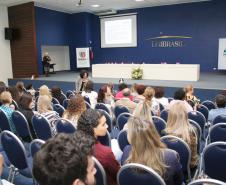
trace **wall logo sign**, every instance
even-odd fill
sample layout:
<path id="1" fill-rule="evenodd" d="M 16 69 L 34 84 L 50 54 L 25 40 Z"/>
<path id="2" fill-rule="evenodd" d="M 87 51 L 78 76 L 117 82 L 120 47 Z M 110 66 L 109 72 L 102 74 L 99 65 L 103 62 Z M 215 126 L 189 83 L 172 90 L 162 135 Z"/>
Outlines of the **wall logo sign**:
<path id="1" fill-rule="evenodd" d="M 187 36 L 170 36 L 164 35 L 166 36 L 162 36 L 145 39 L 148 41 L 152 41 L 151 42 L 152 47 L 169 48 L 173 48 L 184 47 L 185 45 L 185 39 L 190 39 L 193 37 Z"/>

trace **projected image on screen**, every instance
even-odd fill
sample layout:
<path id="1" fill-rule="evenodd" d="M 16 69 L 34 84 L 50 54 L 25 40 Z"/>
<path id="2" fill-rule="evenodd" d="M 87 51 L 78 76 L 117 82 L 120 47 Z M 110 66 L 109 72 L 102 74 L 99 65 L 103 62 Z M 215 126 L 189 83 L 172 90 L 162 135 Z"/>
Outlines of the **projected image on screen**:
<path id="1" fill-rule="evenodd" d="M 126 19 L 124 20 L 106 21 L 105 24 L 105 34 L 106 44 L 120 44 L 131 43 L 132 41 L 132 20 L 130 19 Z"/>
<path id="2" fill-rule="evenodd" d="M 108 18 L 102 18 L 101 21 L 101 46 L 102 48 L 115 47 L 136 47 L 137 45 L 137 32 L 136 19 L 136 15 L 131 15 L 129 16 L 116 17 Z"/>

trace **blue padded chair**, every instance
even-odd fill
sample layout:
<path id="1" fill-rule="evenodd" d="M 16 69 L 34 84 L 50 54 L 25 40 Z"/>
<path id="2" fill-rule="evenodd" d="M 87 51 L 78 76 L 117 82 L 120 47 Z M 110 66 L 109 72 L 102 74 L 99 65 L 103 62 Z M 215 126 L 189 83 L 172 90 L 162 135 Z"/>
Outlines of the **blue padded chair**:
<path id="1" fill-rule="evenodd" d="M 73 124 L 74 123 L 72 123 L 68 120 L 61 118 L 62 119 L 57 119 L 54 124 L 56 125 L 56 129 L 58 133 L 66 133 L 71 134 L 75 133 L 76 129 Z"/>
<path id="2" fill-rule="evenodd" d="M 123 106 L 115 106 L 114 110 L 114 114 L 117 121 L 118 116 L 123 113 L 129 113 L 129 112 L 128 108 L 127 108 Z"/>
<path id="3" fill-rule="evenodd" d="M 84 96 L 84 100 L 88 103 L 91 104 L 90 100 L 88 96 Z"/>
<path id="4" fill-rule="evenodd" d="M 165 109 L 160 112 L 160 117 L 164 120 L 166 121 L 164 122 L 167 122 L 169 111 L 170 110 Z"/>
<path id="5" fill-rule="evenodd" d="M 213 102 L 209 100 L 205 100 L 207 101 L 203 101 L 201 104 L 205 106 L 209 109 L 209 111 L 212 109 L 216 109 L 217 108 L 214 102 Z"/>
<path id="6" fill-rule="evenodd" d="M 128 120 L 132 115 L 132 114 L 125 112 L 127 113 L 121 113 L 118 117 L 116 121 L 117 127 L 118 125 L 119 130 L 122 130 L 124 126 L 127 122 Z"/>
<path id="7" fill-rule="evenodd" d="M 59 102 L 56 98 L 52 97 L 52 103 L 55 104 L 61 104 Z"/>
<path id="8" fill-rule="evenodd" d="M 205 128 L 206 120 L 205 116 L 200 112 L 198 111 L 192 111 L 188 113 L 188 119 L 190 119 L 198 123 L 202 130 L 202 133 L 205 133 Z"/>
<path id="9" fill-rule="evenodd" d="M 73 91 L 69 90 L 66 92 L 66 97 L 68 98 L 72 95 L 74 95 Z"/>
<path id="10" fill-rule="evenodd" d="M 61 94 L 64 98 L 64 100 L 68 98 L 67 97 L 62 91 Z"/>
<path id="11" fill-rule="evenodd" d="M 63 102 L 63 106 L 66 110 L 68 106 L 68 103 L 69 99 L 65 99 Z"/>
<path id="12" fill-rule="evenodd" d="M 89 104 L 86 100 L 85 102 L 87 110 L 88 109 L 92 108 L 91 107 L 90 102 Z"/>
<path id="13" fill-rule="evenodd" d="M 9 178 L 12 183 L 14 179 L 14 177 L 17 171 L 22 175 L 28 178 L 32 178 L 31 167 L 32 169 L 32 161 L 27 158 L 26 152 L 25 148 L 23 144 L 20 140 L 16 135 L 9 131 L 6 130 L 1 133 L 1 143 L 6 154 L 10 162 L 13 166 L 13 167 L 9 175 Z"/>
<path id="14" fill-rule="evenodd" d="M 122 166 L 117 175 L 117 184 L 120 185 L 165 185 L 165 183 L 163 179 L 152 169 L 148 167 L 141 164 L 134 163 L 130 163 Z M 140 172 L 137 172 L 138 171 Z"/>
<path id="15" fill-rule="evenodd" d="M 188 185 L 226 185 L 226 183 L 215 179 L 211 179 L 207 178 L 209 179 L 201 179 L 195 180 L 189 183 Z"/>
<path id="16" fill-rule="evenodd" d="M 12 99 L 12 104 L 15 106 L 15 110 L 19 110 L 17 109 L 19 108 L 18 105 L 16 101 Z"/>
<path id="17" fill-rule="evenodd" d="M 100 109 L 105 111 L 109 114 L 110 114 L 110 110 L 109 109 L 106 105 L 107 104 L 101 103 L 97 103 L 95 107 L 95 109 Z"/>
<path id="18" fill-rule="evenodd" d="M 41 147 L 41 146 L 46 142 L 40 139 L 34 139 L 30 144 L 30 153 L 33 158 L 35 154 L 39 151 Z"/>
<path id="19" fill-rule="evenodd" d="M 226 142 L 215 142 L 206 146 L 203 151 L 202 156 L 202 165 L 204 174 L 208 175 L 208 177 L 212 178 L 226 182 Z"/>
<path id="20" fill-rule="evenodd" d="M 214 118 L 212 125 L 213 124 L 214 125 L 218 123 L 226 123 L 226 114 L 221 114 L 217 116 Z"/>
<path id="21" fill-rule="evenodd" d="M 161 137 L 162 134 L 162 132 L 166 127 L 166 122 L 161 118 L 157 116 L 152 116 L 152 119 L 156 129 Z"/>
<path id="22" fill-rule="evenodd" d="M 51 128 L 50 124 L 46 118 L 39 114 L 37 114 L 32 117 L 32 124 L 35 131 L 36 135 L 39 139 L 41 139 L 45 141 L 52 137 Z"/>
<path id="23" fill-rule="evenodd" d="M 8 130 L 10 131 L 11 130 L 10 127 L 9 121 L 5 113 L 3 112 L 5 111 L 0 110 L 0 127 L 1 131 Z"/>
<path id="24" fill-rule="evenodd" d="M 101 111 L 104 115 L 106 119 L 106 122 L 108 126 L 108 132 L 111 133 L 113 127 L 112 123 L 112 119 L 108 112 L 104 111 L 106 110 L 100 109 L 98 110 Z"/>
<path id="25" fill-rule="evenodd" d="M 63 106 L 59 104 L 53 104 L 53 110 L 57 112 L 58 113 L 61 118 L 65 110 Z"/>
<path id="26" fill-rule="evenodd" d="M 118 137 L 117 138 L 117 142 L 118 140 L 119 147 L 121 150 L 122 152 L 124 150 L 125 146 L 129 145 L 128 139 L 127 136 L 127 131 L 125 130 L 121 130 L 119 133 Z"/>
<path id="27" fill-rule="evenodd" d="M 197 107 L 197 111 L 201 112 L 205 117 L 207 122 L 209 114 L 209 109 L 204 105 L 200 104 L 202 105 L 200 105 Z"/>
<path id="28" fill-rule="evenodd" d="M 191 179 L 190 166 L 191 156 L 191 152 L 189 147 L 187 143 L 181 139 L 175 136 L 169 135 L 161 137 L 161 141 L 166 144 L 166 146 L 170 149 L 174 150 L 175 151 L 179 154 L 180 158 L 180 162 L 182 166 L 182 169 L 185 175 L 186 173 L 190 182 Z"/>
<path id="29" fill-rule="evenodd" d="M 197 151 L 202 152 L 200 151 L 200 147 L 202 136 L 202 132 L 201 128 L 198 123 L 193 120 L 189 119 L 189 123 L 195 127 L 197 135 L 198 140 Z"/>
<path id="30" fill-rule="evenodd" d="M 12 119 L 16 129 L 17 133 L 20 136 L 18 137 L 24 138 L 28 136 L 29 136 L 30 140 L 33 140 L 33 138 L 30 131 L 29 125 L 26 118 L 25 117 L 22 113 L 18 111 L 14 111 L 12 115 Z"/>
<path id="31" fill-rule="evenodd" d="M 96 181 L 96 185 L 107 185 L 107 177 L 104 169 L 100 162 L 94 157 L 93 158 L 95 165 L 96 170 L 97 170 L 95 175 Z"/>
<path id="32" fill-rule="evenodd" d="M 209 135 L 209 139 L 210 143 L 220 141 L 226 142 L 226 123 L 220 123 L 216 124 L 211 127 L 210 126 Z"/>
<path id="33" fill-rule="evenodd" d="M 111 137 L 108 131 L 106 132 L 108 133 L 104 136 L 100 136 L 98 137 L 98 141 L 103 145 L 111 147 Z"/>

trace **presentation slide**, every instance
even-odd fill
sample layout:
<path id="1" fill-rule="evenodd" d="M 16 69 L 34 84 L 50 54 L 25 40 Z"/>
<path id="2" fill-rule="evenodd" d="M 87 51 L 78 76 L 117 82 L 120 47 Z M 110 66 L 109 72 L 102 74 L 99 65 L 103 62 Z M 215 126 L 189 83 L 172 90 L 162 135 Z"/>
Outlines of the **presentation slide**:
<path id="1" fill-rule="evenodd" d="M 102 18 L 101 21 L 101 47 L 103 48 L 116 47 L 136 47 L 137 45 L 137 30 L 136 15 L 133 15 L 129 16 L 116 17 L 106 18 Z"/>

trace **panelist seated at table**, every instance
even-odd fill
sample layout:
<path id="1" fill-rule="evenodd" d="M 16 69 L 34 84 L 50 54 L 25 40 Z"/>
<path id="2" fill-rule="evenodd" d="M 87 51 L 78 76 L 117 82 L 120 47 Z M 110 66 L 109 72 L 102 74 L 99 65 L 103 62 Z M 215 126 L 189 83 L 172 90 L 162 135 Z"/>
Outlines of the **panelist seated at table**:
<path id="1" fill-rule="evenodd" d="M 43 60 L 42 61 L 44 69 L 44 72 L 46 77 L 49 76 L 50 64 L 51 59 L 47 52 L 45 54 L 44 52 Z"/>

